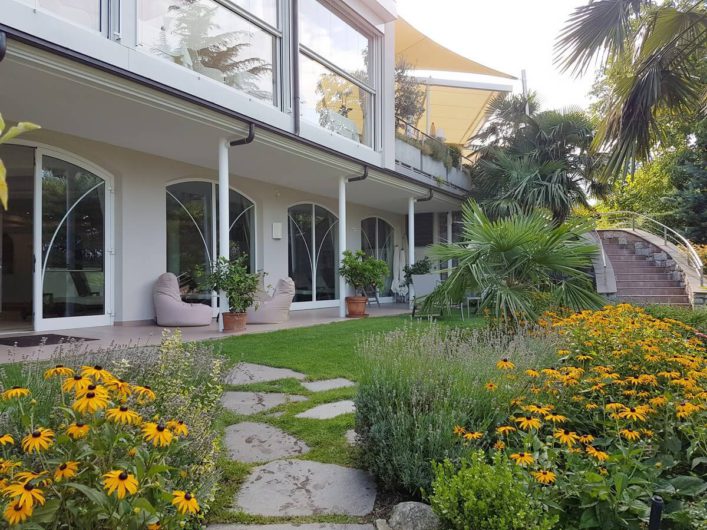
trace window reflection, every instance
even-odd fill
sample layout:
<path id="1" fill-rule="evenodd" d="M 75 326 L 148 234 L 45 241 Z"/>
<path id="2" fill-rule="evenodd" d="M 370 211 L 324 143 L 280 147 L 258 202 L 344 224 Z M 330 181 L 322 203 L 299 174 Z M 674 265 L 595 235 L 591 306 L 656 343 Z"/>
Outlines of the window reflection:
<path id="1" fill-rule="evenodd" d="M 101 28 L 100 20 L 101 12 L 101 0 L 37 0 L 37 6 L 52 12 L 61 17 L 99 32 Z"/>
<path id="2" fill-rule="evenodd" d="M 138 0 L 138 41 L 147 51 L 213 79 L 243 91 L 259 99 L 276 104 L 276 78 L 274 70 L 276 46 L 276 38 L 225 7 L 211 0 Z M 263 16 L 268 16 L 265 2 Z"/>
<path id="3" fill-rule="evenodd" d="M 391 296 L 391 286 L 393 281 L 394 259 L 394 229 L 389 223 L 382 219 L 376 217 L 372 217 L 361 220 L 361 231 L 362 235 L 361 246 L 362 250 L 369 256 L 385 261 L 388 266 L 388 273 L 385 279 L 385 283 L 380 287 L 379 296 Z"/>
<path id="4" fill-rule="evenodd" d="M 247 11 L 274 27 L 278 27 L 277 10 L 277 0 L 230 0 L 235 4 L 243 8 Z"/>

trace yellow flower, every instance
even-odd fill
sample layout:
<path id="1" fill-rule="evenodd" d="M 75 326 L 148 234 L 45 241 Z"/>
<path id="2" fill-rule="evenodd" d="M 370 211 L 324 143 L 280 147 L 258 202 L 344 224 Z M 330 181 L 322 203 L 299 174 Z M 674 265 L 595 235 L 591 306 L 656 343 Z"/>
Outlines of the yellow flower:
<path id="1" fill-rule="evenodd" d="M 590 434 L 584 434 L 586 435 L 581 435 L 579 438 L 579 442 L 583 444 L 588 444 L 592 442 L 596 438 Z"/>
<path id="2" fill-rule="evenodd" d="M 141 418 L 139 414 L 130 410 L 126 405 L 121 405 L 120 407 L 112 408 L 107 410 L 105 415 L 107 419 L 116 423 L 120 423 L 128 425 L 137 425 L 141 422 Z"/>
<path id="3" fill-rule="evenodd" d="M 186 437 L 188 434 L 188 428 L 182 420 L 169 420 L 166 425 L 170 430 L 172 430 L 175 435 L 180 436 Z"/>
<path id="4" fill-rule="evenodd" d="M 495 383 L 491 382 L 487 382 L 485 385 L 485 389 L 488 391 L 494 391 L 497 389 L 497 385 Z"/>
<path id="5" fill-rule="evenodd" d="M 540 376 L 540 374 L 537 370 L 531 369 L 529 369 L 525 371 L 525 373 L 526 375 L 532 378 L 536 378 Z"/>
<path id="6" fill-rule="evenodd" d="M 625 407 L 620 411 L 618 413 L 619 418 L 624 419 L 635 421 L 646 421 L 648 412 L 647 407 L 643 406 L 638 406 L 636 407 Z"/>
<path id="7" fill-rule="evenodd" d="M 578 441 L 579 437 L 576 432 L 570 431 L 567 429 L 559 429 L 554 432 L 553 437 L 557 439 L 562 443 L 570 447 L 571 447 Z"/>
<path id="8" fill-rule="evenodd" d="M 497 427 L 496 432 L 500 435 L 506 435 L 508 434 L 516 431 L 516 428 L 512 426 L 504 426 L 506 425 Z"/>
<path id="9" fill-rule="evenodd" d="M 515 368 L 515 364 L 512 362 L 507 358 L 504 358 L 497 362 L 496 366 L 498 369 L 505 370 L 511 370 Z"/>
<path id="10" fill-rule="evenodd" d="M 590 445 L 586 447 L 586 452 L 591 456 L 595 458 L 601 462 L 608 460 L 609 456 L 606 452 L 599 450 Z"/>
<path id="11" fill-rule="evenodd" d="M 37 473 L 30 471 L 20 471 L 14 475 L 14 479 L 21 483 L 25 483 L 31 481 L 36 481 L 38 485 L 43 486 L 47 486 L 51 483 L 51 479 L 47 477 L 43 478 L 47 473 L 44 471 Z"/>
<path id="12" fill-rule="evenodd" d="M 23 438 L 21 445 L 24 451 L 28 453 L 34 452 L 38 453 L 49 448 L 53 443 L 54 432 L 50 429 L 39 427 Z"/>
<path id="13" fill-rule="evenodd" d="M 108 389 L 116 394 L 120 398 L 124 400 L 128 398 L 132 393 L 132 388 L 130 384 L 122 379 L 114 379 L 109 380 L 105 383 Z"/>
<path id="14" fill-rule="evenodd" d="M 74 375 L 74 370 L 70 368 L 64 366 L 58 363 L 55 367 L 49 369 L 44 372 L 44 379 L 49 379 L 58 376 L 62 376 L 69 377 Z"/>
<path id="15" fill-rule="evenodd" d="M 152 445 L 161 447 L 169 445 L 172 441 L 173 437 L 173 433 L 160 423 L 148 422 L 142 428 L 145 440 L 154 444 Z"/>
<path id="16" fill-rule="evenodd" d="M 668 401 L 666 397 L 664 396 L 659 396 L 652 398 L 649 400 L 650 404 L 654 406 L 655 407 L 660 407 L 665 405 Z"/>
<path id="17" fill-rule="evenodd" d="M 28 519 L 33 514 L 33 510 L 31 505 L 23 505 L 17 501 L 13 501 L 6 506 L 4 513 L 4 517 L 10 525 L 14 525 L 22 523 Z"/>
<path id="18" fill-rule="evenodd" d="M 566 416 L 558 414 L 548 414 L 544 416 L 545 421 L 550 421 L 554 424 L 559 423 L 564 423 L 569 420 Z"/>
<path id="19" fill-rule="evenodd" d="M 92 381 L 89 379 L 80 375 L 75 375 L 67 379 L 66 379 L 62 385 L 62 390 L 65 392 L 69 392 L 73 391 L 76 392 L 84 391 L 88 386 L 92 384 Z"/>
<path id="20" fill-rule="evenodd" d="M 553 484 L 556 480 L 556 475 L 554 472 L 547 470 L 542 470 L 533 472 L 531 472 L 536 481 L 544 485 L 548 485 Z"/>
<path id="21" fill-rule="evenodd" d="M 483 437 L 483 433 L 481 432 L 468 432 L 463 435 L 464 439 L 469 440 L 477 440 Z"/>
<path id="22" fill-rule="evenodd" d="M 13 437 L 9 434 L 5 434 L 5 435 L 0 436 L 0 445 L 4 446 L 4 445 L 8 444 L 13 445 L 14 441 Z"/>
<path id="23" fill-rule="evenodd" d="M 76 439 L 83 438 L 88 434 L 90 430 L 90 426 L 80 422 L 76 422 L 72 424 L 67 428 L 67 433 L 71 438 Z"/>
<path id="24" fill-rule="evenodd" d="M 152 523 L 147 525 L 147 530 L 161 530 L 162 527 L 160 522 L 158 521 L 154 523 Z"/>
<path id="25" fill-rule="evenodd" d="M 17 386 L 13 386 L 13 387 L 5 391 L 1 395 L 2 399 L 6 400 L 18 398 L 27 396 L 30 394 L 30 390 L 28 388 Z"/>
<path id="26" fill-rule="evenodd" d="M 605 410 L 612 412 L 613 412 L 624 409 L 625 407 L 623 404 L 619 403 L 607 403 L 609 404 L 605 405 Z"/>
<path id="27" fill-rule="evenodd" d="M 199 512 L 199 506 L 195 497 L 189 492 L 177 490 L 172 493 L 173 498 L 171 502 L 181 514 L 189 513 L 193 514 Z"/>
<path id="28" fill-rule="evenodd" d="M 585 404 L 585 409 L 588 410 L 594 410 L 598 408 L 598 405 L 594 403 L 589 403 Z"/>
<path id="29" fill-rule="evenodd" d="M 629 428 L 627 428 L 619 431 L 620 435 L 630 441 L 635 441 L 640 439 L 640 432 Z"/>
<path id="30" fill-rule="evenodd" d="M 693 404 L 689 402 L 682 402 L 676 406 L 676 416 L 680 419 L 684 419 L 688 417 L 694 413 L 699 411 L 700 407 Z"/>
<path id="31" fill-rule="evenodd" d="M 501 450 L 505 449 L 506 445 L 502 440 L 497 440 L 494 445 L 493 448 L 500 451 Z"/>
<path id="32" fill-rule="evenodd" d="M 133 447 L 128 452 L 128 456 L 133 457 L 135 457 L 137 454 L 137 448 Z"/>
<path id="33" fill-rule="evenodd" d="M 133 390 L 141 399 L 146 400 L 152 400 L 156 399 L 156 395 L 150 386 L 145 385 L 143 386 L 132 386 Z"/>
<path id="34" fill-rule="evenodd" d="M 99 365 L 92 366 L 82 366 L 81 374 L 83 377 L 92 378 L 97 382 L 104 381 L 108 381 L 115 378 L 112 374 Z"/>
<path id="35" fill-rule="evenodd" d="M 464 427 L 457 425 L 453 428 L 453 434 L 460 436 L 464 435 L 466 433 L 466 429 Z"/>
<path id="36" fill-rule="evenodd" d="M 523 452 L 519 453 L 514 453 L 509 456 L 516 464 L 523 466 L 532 464 L 535 460 L 531 454 Z"/>
<path id="37" fill-rule="evenodd" d="M 19 467 L 21 464 L 17 462 L 10 460 L 6 460 L 2 458 L 0 458 L 0 474 L 5 474 L 15 467 Z"/>
<path id="38" fill-rule="evenodd" d="M 136 493 L 138 489 L 138 482 L 134 475 L 122 470 L 114 470 L 104 474 L 103 482 L 104 488 L 110 496 L 115 492 L 119 500 L 122 499 L 127 495 L 131 495 Z"/>
<path id="39" fill-rule="evenodd" d="M 523 410 L 532 413 L 543 415 L 550 414 L 554 407 L 551 405 L 540 405 L 532 404 L 524 407 L 523 406 Z"/>
<path id="40" fill-rule="evenodd" d="M 521 417 L 517 417 L 513 419 L 518 424 L 520 428 L 524 430 L 539 429 L 542 424 L 541 421 L 537 418 L 529 416 L 525 416 Z"/>
<path id="41" fill-rule="evenodd" d="M 89 385 L 86 389 L 81 391 L 77 400 L 73 403 L 72 408 L 78 412 L 92 414 L 107 407 L 108 403 L 108 399 L 107 392 L 104 387 L 93 385 Z"/>
<path id="42" fill-rule="evenodd" d="M 78 462 L 74 461 L 69 461 L 59 465 L 56 469 L 54 474 L 54 478 L 57 482 L 63 479 L 74 477 L 78 471 Z"/>
<path id="43" fill-rule="evenodd" d="M 42 490 L 36 487 L 28 481 L 24 482 L 11 484 L 3 489 L 3 492 L 5 496 L 15 499 L 17 503 L 23 505 L 34 506 L 35 502 L 44 505 L 45 501 L 45 498 Z"/>

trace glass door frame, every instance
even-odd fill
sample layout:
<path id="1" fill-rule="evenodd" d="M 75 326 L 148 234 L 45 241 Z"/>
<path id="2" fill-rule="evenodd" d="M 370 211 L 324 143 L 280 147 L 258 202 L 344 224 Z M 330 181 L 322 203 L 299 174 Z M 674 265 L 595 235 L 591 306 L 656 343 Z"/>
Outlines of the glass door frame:
<path id="1" fill-rule="evenodd" d="M 113 307 L 114 299 L 114 289 L 113 276 L 115 255 L 113 229 L 114 196 L 113 179 L 110 174 L 86 160 L 58 149 L 35 144 L 24 144 L 35 148 L 34 203 L 34 285 L 33 302 L 35 331 L 48 331 L 65 329 L 113 325 L 114 317 Z M 92 173 L 104 181 L 104 254 L 105 258 L 104 265 L 104 313 L 100 315 L 50 318 L 43 318 L 43 280 L 42 229 L 42 194 L 43 156 L 56 158 L 76 165 Z"/>

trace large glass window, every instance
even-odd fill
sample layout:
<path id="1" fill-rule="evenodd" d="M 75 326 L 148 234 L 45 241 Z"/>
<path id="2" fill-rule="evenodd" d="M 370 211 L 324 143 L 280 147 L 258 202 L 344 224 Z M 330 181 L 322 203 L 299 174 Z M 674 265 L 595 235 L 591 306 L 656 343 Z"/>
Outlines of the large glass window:
<path id="1" fill-rule="evenodd" d="M 193 301 L 201 301 L 211 304 L 211 293 L 199 291 L 194 278 L 194 271 L 198 266 L 207 271 L 217 255 L 218 229 L 218 185 L 210 182 L 191 181 L 169 185 L 166 190 L 167 240 L 167 271 L 177 275 L 184 298 Z M 254 206 L 252 202 L 234 190 L 229 191 L 230 240 L 233 253 L 246 253 L 249 257 L 251 270 L 255 270 L 254 219 Z"/>
<path id="2" fill-rule="evenodd" d="M 255 2 L 246 0 L 234 3 L 250 8 L 254 4 L 254 15 L 261 15 L 268 24 L 259 24 L 257 17 L 250 20 L 214 0 L 138 0 L 138 42 L 148 52 L 195 71 L 204 76 L 241 90 L 258 99 L 278 105 L 277 77 L 278 53 L 280 35 L 267 25 L 277 24 L 276 1 Z"/>
<path id="3" fill-rule="evenodd" d="M 42 314 L 45 319 L 51 318 L 98 315 L 105 315 L 105 267 L 106 219 L 105 204 L 106 188 L 104 180 L 92 173 L 68 162 L 44 155 L 42 159 L 41 204 L 42 210 L 41 248 L 42 262 Z"/>
<path id="4" fill-rule="evenodd" d="M 376 217 L 371 217 L 361 221 L 361 248 L 368 255 L 386 262 L 388 266 L 388 274 L 386 278 L 385 283 L 378 293 L 382 296 L 391 296 L 391 287 L 393 280 L 394 258 L 394 230 L 392 226 L 384 220 Z"/>
<path id="5" fill-rule="evenodd" d="M 370 146 L 374 146 L 373 121 L 376 92 L 373 71 L 374 62 L 371 56 L 375 41 L 317 0 L 301 0 L 300 5 L 300 110 L 302 118 L 357 142 Z"/>
<path id="6" fill-rule="evenodd" d="M 294 302 L 306 302 L 338 299 L 338 221 L 335 215 L 321 206 L 310 204 L 298 204 L 288 209 L 289 228 L 289 276 L 294 280 L 296 291 Z"/>
<path id="7" fill-rule="evenodd" d="M 106 0 L 36 0 L 36 4 L 32 0 L 32 4 L 51 12 L 67 20 L 97 31 L 101 31 L 101 9 L 102 3 L 106 4 Z"/>

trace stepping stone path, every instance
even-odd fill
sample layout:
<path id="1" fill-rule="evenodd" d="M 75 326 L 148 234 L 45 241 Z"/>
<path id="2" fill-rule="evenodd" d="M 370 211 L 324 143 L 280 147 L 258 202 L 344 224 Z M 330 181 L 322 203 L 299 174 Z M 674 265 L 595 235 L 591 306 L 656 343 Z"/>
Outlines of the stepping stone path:
<path id="1" fill-rule="evenodd" d="M 353 401 L 349 400 L 335 402 L 319 405 L 305 411 L 296 415 L 297 418 L 326 420 L 334 418 L 341 415 L 355 412 L 355 405 Z"/>
<path id="2" fill-rule="evenodd" d="M 225 392 L 222 398 L 222 404 L 227 409 L 242 415 L 251 415 L 268 410 L 286 403 L 306 401 L 306 397 L 298 395 L 290 395 L 282 393 L 252 392 Z"/>
<path id="3" fill-rule="evenodd" d="M 323 380 L 301 383 L 308 390 L 312 392 L 319 392 L 342 388 L 355 386 L 355 383 L 344 378 L 334 378 L 336 379 Z"/>
<path id="4" fill-rule="evenodd" d="M 371 476 L 364 471 L 331 464 L 297 460 L 277 460 L 254 469 L 237 494 L 236 503 L 238 508 L 251 515 L 272 516 L 306 516 L 332 514 L 363 516 L 369 514 L 373 509 L 376 496 L 376 486 Z"/>
<path id="5" fill-rule="evenodd" d="M 245 422 L 226 427 L 224 443 L 230 454 L 231 458 L 238 461 L 248 463 L 267 462 L 277 459 L 298 456 L 309 452 L 309 447 L 303 442 L 275 427 L 262 423 Z"/>
<path id="6" fill-rule="evenodd" d="M 234 460 L 245 463 L 264 463 L 253 469 L 235 498 L 235 509 L 250 515 L 280 517 L 332 515 L 365 516 L 372 512 L 376 497 L 376 487 L 373 478 L 364 471 L 337 465 L 291 459 L 307 453 L 310 449 L 304 442 L 274 426 L 254 421 L 248 421 L 229 426 L 225 430 L 224 444 Z M 263 392 L 238 391 L 225 393 L 222 399 L 223 406 L 241 415 L 253 415 L 287 403 L 307 401 L 305 396 Z M 249 363 L 239 363 L 226 378 L 228 384 L 244 385 L 290 378 L 305 380 L 307 375 L 289 369 L 275 368 Z M 310 523 L 306 524 L 281 524 L 259 525 L 227 524 L 209 526 L 212 530 L 375 530 L 372 524 L 350 524 Z M 355 411 L 354 401 L 346 400 L 316 406 L 296 416 L 300 418 L 329 419 Z M 311 393 L 354 386 L 354 382 L 341 378 L 302 383 Z M 350 431 L 345 434 L 349 443 L 355 443 L 355 432 Z M 283 411 L 269 412 L 266 417 L 279 417 Z"/>
<path id="7" fill-rule="evenodd" d="M 250 363 L 241 362 L 226 376 L 226 383 L 233 385 L 243 385 L 262 382 L 268 382 L 283 379 L 292 378 L 302 380 L 306 378 L 306 375 L 289 369 L 277 368 Z"/>

